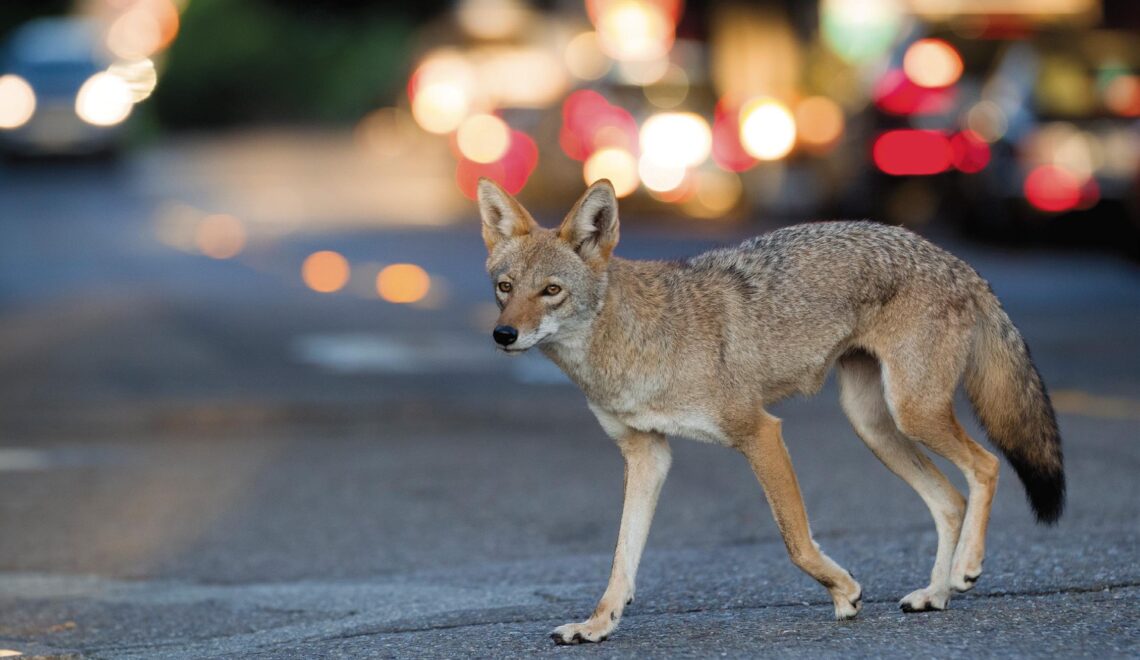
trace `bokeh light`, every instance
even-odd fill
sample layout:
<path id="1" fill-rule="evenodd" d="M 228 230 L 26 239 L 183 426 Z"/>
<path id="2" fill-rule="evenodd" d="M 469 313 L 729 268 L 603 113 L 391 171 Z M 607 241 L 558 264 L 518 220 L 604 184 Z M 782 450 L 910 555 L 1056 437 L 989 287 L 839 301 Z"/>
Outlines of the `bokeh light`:
<path id="1" fill-rule="evenodd" d="M 628 60 L 618 62 L 617 72 L 621 81 L 629 85 L 642 86 L 652 85 L 663 80 L 670 70 L 670 63 L 668 57 L 662 55 L 661 57 L 647 60 Z"/>
<path id="2" fill-rule="evenodd" d="M 14 129 L 24 125 L 31 119 L 35 112 L 36 106 L 36 98 L 33 88 L 22 78 L 13 74 L 0 75 L 0 129 Z"/>
<path id="3" fill-rule="evenodd" d="M 677 189 L 684 181 L 688 170 L 684 164 L 670 163 L 664 163 L 651 157 L 644 152 L 638 161 L 638 171 L 639 177 L 647 189 L 654 192 L 666 192 Z"/>
<path id="4" fill-rule="evenodd" d="M 423 299 L 429 292 L 431 285 L 431 280 L 427 272 L 419 266 L 411 263 L 401 263 L 387 266 L 382 269 L 377 276 L 376 287 L 379 296 L 386 301 L 394 303 L 414 303 Z"/>
<path id="5" fill-rule="evenodd" d="M 734 172 L 741 172 L 753 167 L 758 160 L 746 151 L 740 141 L 740 108 L 727 97 L 720 100 L 716 106 L 712 131 L 713 142 L 712 155 L 714 162 L 722 169 Z"/>
<path id="6" fill-rule="evenodd" d="M 859 63 L 872 60 L 886 53 L 891 46 L 902 25 L 904 9 L 900 0 L 822 0 L 820 7 L 821 35 L 825 43 L 840 57 L 850 63 Z"/>
<path id="7" fill-rule="evenodd" d="M 350 274 L 349 263 L 345 257 L 335 251 L 325 250 L 312 253 L 302 263 L 301 274 L 303 282 L 312 290 L 323 293 L 330 293 L 340 290 L 347 284 Z"/>
<path id="8" fill-rule="evenodd" d="M 455 130 L 467 115 L 471 107 L 476 86 L 476 75 L 473 67 L 463 56 L 447 49 L 428 56 L 419 66 L 409 82 L 409 95 L 411 99 L 413 117 L 422 128 L 430 133 L 445 134 Z"/>
<path id="9" fill-rule="evenodd" d="M 120 77 L 107 72 L 93 74 L 82 86 L 76 96 L 75 107 L 76 114 L 85 122 L 98 126 L 112 126 L 122 122 L 130 115 L 134 96 L 130 85 Z"/>
<path id="10" fill-rule="evenodd" d="M 698 171 L 694 174 L 695 184 L 695 193 L 684 202 L 683 210 L 688 214 L 695 217 L 709 219 L 722 217 L 733 209 L 743 198 L 743 185 L 738 174 L 716 169 Z"/>
<path id="11" fill-rule="evenodd" d="M 577 35 L 567 44 L 564 53 L 564 60 L 568 70 L 574 76 L 583 80 L 595 80 L 604 76 L 612 68 L 612 62 L 601 49 L 596 32 L 588 31 Z"/>
<path id="12" fill-rule="evenodd" d="M 875 140 L 872 150 L 872 157 L 877 167 L 885 173 L 898 176 L 931 175 L 946 171 L 952 164 L 952 151 L 949 139 L 941 131 L 901 129 L 884 132 Z"/>
<path id="13" fill-rule="evenodd" d="M 170 0 L 134 0 L 126 11 L 113 21 L 107 31 L 106 44 L 109 51 L 119 58 L 130 61 L 139 60 L 150 57 L 160 50 L 168 46 L 175 37 L 179 28 L 179 17 L 177 9 Z"/>
<path id="14" fill-rule="evenodd" d="M 504 121 L 494 115 L 478 114 L 467 118 L 459 125 L 456 135 L 457 145 L 463 156 L 477 163 L 489 163 L 499 160 L 506 152 L 510 143 L 510 130 Z"/>
<path id="15" fill-rule="evenodd" d="M 940 39 L 927 38 L 918 40 L 909 46 L 904 55 L 903 62 L 903 70 L 910 80 L 921 87 L 930 88 L 943 88 L 952 85 L 961 77 L 964 65 L 961 56 L 950 44 Z"/>
<path id="16" fill-rule="evenodd" d="M 667 54 L 674 40 L 674 20 L 660 3 L 647 0 L 595 0 L 590 6 L 602 49 L 613 58 L 625 61 L 646 61 L 660 58 Z"/>
<path id="17" fill-rule="evenodd" d="M 579 90 L 569 95 L 562 105 L 562 123 L 559 135 L 560 146 L 571 159 L 584 161 L 599 148 L 616 147 L 631 152 L 638 151 L 638 127 L 632 115 L 625 109 L 611 104 L 600 94 L 591 90 Z"/>
<path id="18" fill-rule="evenodd" d="M 243 224 L 235 217 L 228 214 L 213 214 L 203 217 L 196 228 L 195 237 L 195 243 L 201 253 L 215 259 L 228 259 L 237 255 L 244 249 L 246 242 L 246 234 Z"/>
<path id="19" fill-rule="evenodd" d="M 740 142 L 749 154 L 761 160 L 776 160 L 784 157 L 792 150 L 796 139 L 796 121 L 785 105 L 774 99 L 763 98 L 751 101 L 742 108 L 740 114 Z"/>
<path id="20" fill-rule="evenodd" d="M 988 143 L 977 134 L 970 130 L 964 130 L 955 134 L 950 140 L 952 164 L 958 170 L 967 173 L 975 173 L 984 169 L 991 159 L 991 151 Z"/>
<path id="21" fill-rule="evenodd" d="M 456 85 L 447 83 L 437 83 L 426 86 L 418 91 L 412 103 L 413 116 L 422 128 L 430 133 L 445 134 L 456 129 L 468 112 L 469 100 L 463 89 Z"/>
<path id="22" fill-rule="evenodd" d="M 131 92 L 133 102 L 137 104 L 150 96 L 157 84 L 157 73 L 154 62 L 148 58 L 135 61 L 119 62 L 111 65 L 108 69 L 108 73 L 123 80 L 128 86 Z"/>
<path id="23" fill-rule="evenodd" d="M 643 93 L 648 101 L 657 108 L 664 109 L 673 109 L 685 101 L 689 94 L 690 88 L 690 81 L 688 75 L 683 68 L 671 63 L 662 77 L 653 83 L 643 87 Z"/>
<path id="24" fill-rule="evenodd" d="M 585 182 L 589 185 L 601 179 L 607 179 L 613 184 L 617 198 L 626 197 L 635 191 L 639 183 L 638 164 L 637 160 L 628 150 L 611 147 L 597 150 L 586 160 L 583 170 Z"/>
<path id="25" fill-rule="evenodd" d="M 462 193 L 469 199 L 476 200 L 478 179 L 482 177 L 490 178 L 498 183 L 511 194 L 516 194 L 522 190 L 538 163 L 538 148 L 532 137 L 519 130 L 511 130 L 509 147 L 501 159 L 490 163 L 478 163 L 461 156 L 456 168 L 456 181 Z"/>
<path id="26" fill-rule="evenodd" d="M 1024 193 L 1029 203 L 1040 210 L 1048 212 L 1062 212 L 1075 208 L 1081 200 L 1081 184 L 1077 177 L 1063 168 L 1053 165 L 1042 165 L 1033 169 L 1028 175 L 1024 183 Z"/>
<path id="27" fill-rule="evenodd" d="M 795 106 L 795 117 L 798 141 L 813 148 L 821 150 L 834 145 L 843 134 L 845 121 L 842 109 L 835 101 L 823 96 L 812 96 L 802 100 Z"/>
<path id="28" fill-rule="evenodd" d="M 456 9 L 457 18 L 460 25 L 468 34 L 479 39 L 492 40 L 504 39 L 518 33 L 525 25 L 529 16 L 528 8 L 519 0 L 461 0 Z"/>
<path id="29" fill-rule="evenodd" d="M 1000 107 L 992 101 L 984 100 L 972 106 L 966 113 L 966 126 L 974 133 L 987 142 L 992 143 L 1002 138 L 1008 129 L 1008 120 Z"/>
<path id="30" fill-rule="evenodd" d="M 1112 112 L 1123 117 L 1140 117 L 1140 75 L 1125 75 L 1116 75 L 1106 86 L 1104 90 L 1104 96 L 1105 106 Z"/>
<path id="31" fill-rule="evenodd" d="M 877 106 L 885 112 L 897 115 L 937 115 L 947 112 L 953 107 L 956 96 L 954 87 L 950 87 L 934 89 L 922 87 L 913 82 L 901 69 L 891 69 L 875 83 L 872 95 Z"/>
<path id="32" fill-rule="evenodd" d="M 707 159 L 711 151 L 712 141 L 711 129 L 706 121 L 695 113 L 661 113 L 649 117 L 642 126 L 639 135 L 639 142 L 643 157 L 659 165 L 687 167 L 696 165 Z"/>

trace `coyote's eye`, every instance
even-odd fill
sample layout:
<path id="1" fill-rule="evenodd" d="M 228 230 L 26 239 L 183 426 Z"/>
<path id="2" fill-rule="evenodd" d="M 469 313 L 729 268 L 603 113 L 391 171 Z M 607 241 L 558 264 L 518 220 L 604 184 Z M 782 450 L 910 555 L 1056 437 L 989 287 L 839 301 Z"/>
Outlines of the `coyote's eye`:
<path id="1" fill-rule="evenodd" d="M 512 283 L 505 281 L 498 283 L 497 287 L 499 291 L 505 293 L 509 293 L 512 289 Z"/>
<path id="2" fill-rule="evenodd" d="M 558 294 L 562 291 L 561 287 L 555 284 L 551 284 L 546 286 L 543 292 L 544 295 L 549 296 L 554 296 Z"/>

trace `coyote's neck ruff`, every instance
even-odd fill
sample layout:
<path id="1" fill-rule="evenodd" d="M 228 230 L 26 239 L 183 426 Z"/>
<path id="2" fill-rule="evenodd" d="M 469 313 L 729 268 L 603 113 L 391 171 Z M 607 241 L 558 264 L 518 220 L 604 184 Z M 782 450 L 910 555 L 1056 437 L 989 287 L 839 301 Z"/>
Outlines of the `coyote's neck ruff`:
<path id="1" fill-rule="evenodd" d="M 1062 512 L 1064 483 L 1059 436 L 1045 388 L 1022 339 L 984 280 L 966 264 L 907 230 L 865 222 L 836 222 L 795 226 L 679 262 L 629 261 L 611 256 L 618 239 L 618 205 L 608 181 L 590 186 L 557 230 L 541 229 L 517 201 L 489 180 L 480 181 L 479 200 L 490 273 L 501 313 L 493 335 L 502 350 L 515 353 L 537 346 L 581 387 L 604 430 L 616 440 L 626 460 L 626 499 L 609 587 L 589 621 L 560 627 L 553 636 L 560 643 L 600 641 L 613 630 L 633 592 L 635 575 L 657 496 L 671 461 L 666 434 L 735 447 L 747 457 L 763 486 L 793 562 L 829 589 L 839 619 L 856 616 L 862 591 L 851 575 L 822 553 L 811 537 L 796 480 L 782 440 L 779 421 L 763 408 L 792 394 L 818 392 L 832 366 L 837 368 L 843 407 L 858 434 L 888 467 L 917 490 L 933 514 L 940 539 L 930 584 L 900 601 L 906 612 L 946 608 L 952 591 L 970 590 L 981 573 L 985 533 L 998 470 L 998 460 L 966 435 L 953 413 L 953 394 L 961 381 L 992 442 L 1005 454 L 1021 478 L 1039 520 L 1053 523 Z M 970 488 L 965 501 L 919 446 L 943 456 L 964 472 Z"/>

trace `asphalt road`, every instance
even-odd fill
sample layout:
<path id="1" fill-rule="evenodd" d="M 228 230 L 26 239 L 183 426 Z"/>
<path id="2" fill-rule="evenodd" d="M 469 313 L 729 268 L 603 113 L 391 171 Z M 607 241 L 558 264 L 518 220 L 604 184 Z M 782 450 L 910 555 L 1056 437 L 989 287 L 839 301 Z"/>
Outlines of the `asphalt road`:
<path id="1" fill-rule="evenodd" d="M 475 223 L 438 227 L 304 223 L 285 233 L 251 228 L 248 245 L 236 259 L 217 261 L 163 243 L 158 219 L 172 201 L 200 204 L 212 182 L 165 180 L 151 160 L 109 168 L 59 164 L 0 173 L 0 647 L 35 655 L 107 658 L 303 657 L 980 656 L 1124 657 L 1140 655 L 1140 484 L 1140 268 L 1109 257 L 1056 251 L 1002 251 L 956 241 L 936 231 L 935 239 L 975 265 L 990 281 L 1029 341 L 1058 407 L 1069 472 L 1070 506 L 1057 528 L 1036 527 L 1012 471 L 1004 467 L 991 525 L 985 573 L 975 591 L 954 598 L 947 612 L 904 615 L 895 603 L 927 579 L 936 539 L 922 501 L 878 463 L 849 430 L 831 382 L 818 397 L 778 405 L 817 541 L 864 584 L 866 607 L 854 622 L 834 623 L 826 593 L 789 563 L 758 485 L 740 456 L 726 450 L 675 439 L 675 461 L 650 538 L 634 603 L 611 639 L 599 646 L 560 648 L 550 644 L 549 629 L 587 616 L 605 584 L 620 511 L 621 459 L 586 410 L 583 397 L 537 356 L 512 359 L 496 354 L 487 338 L 489 295 Z M 416 262 L 432 275 L 433 293 L 421 307 L 386 304 L 353 283 L 346 294 L 318 295 L 299 283 L 300 261 L 316 249 L 338 249 L 366 274 L 392 261 Z M 628 256 L 676 257 L 766 226 L 687 232 L 631 217 L 618 252 Z"/>

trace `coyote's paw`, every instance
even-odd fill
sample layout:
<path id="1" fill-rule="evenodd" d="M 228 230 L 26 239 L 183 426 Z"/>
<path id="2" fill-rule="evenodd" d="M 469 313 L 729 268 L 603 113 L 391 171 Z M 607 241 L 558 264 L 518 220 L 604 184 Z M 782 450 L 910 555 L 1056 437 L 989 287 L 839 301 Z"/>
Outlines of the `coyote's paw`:
<path id="1" fill-rule="evenodd" d="M 974 571 L 964 570 L 954 570 L 951 577 L 950 586 L 956 591 L 961 592 L 965 592 L 974 588 L 981 575 L 981 568 L 979 567 Z"/>
<path id="2" fill-rule="evenodd" d="M 852 579 L 851 584 L 847 589 L 832 593 L 833 602 L 835 607 L 835 618 L 838 620 L 845 620 L 854 618 L 862 609 L 862 589 L 860 585 Z"/>
<path id="3" fill-rule="evenodd" d="M 928 587 L 913 592 L 900 600 L 900 608 L 903 612 L 910 613 L 945 610 L 948 604 L 950 596 L 948 590 Z"/>
<path id="4" fill-rule="evenodd" d="M 560 626 L 551 633 L 551 637 L 557 645 L 567 645 L 583 643 L 596 643 L 605 641 L 616 626 L 616 621 L 592 618 L 582 623 L 573 623 Z"/>

